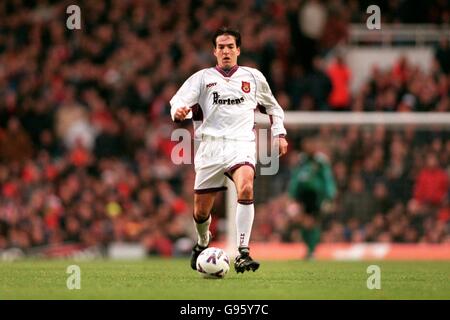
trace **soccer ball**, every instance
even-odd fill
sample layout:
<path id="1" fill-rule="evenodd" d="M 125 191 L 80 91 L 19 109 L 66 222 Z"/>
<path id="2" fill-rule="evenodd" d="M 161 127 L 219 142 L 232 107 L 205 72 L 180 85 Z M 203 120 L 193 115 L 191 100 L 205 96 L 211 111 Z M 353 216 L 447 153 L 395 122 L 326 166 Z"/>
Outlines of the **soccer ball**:
<path id="1" fill-rule="evenodd" d="M 196 267 L 197 265 L 197 271 L 205 278 L 213 278 L 217 279 L 224 278 L 228 272 L 230 268 L 229 262 L 229 258 L 225 251 L 219 248 L 210 247 L 201 252 L 201 253 L 197 259 Z"/>

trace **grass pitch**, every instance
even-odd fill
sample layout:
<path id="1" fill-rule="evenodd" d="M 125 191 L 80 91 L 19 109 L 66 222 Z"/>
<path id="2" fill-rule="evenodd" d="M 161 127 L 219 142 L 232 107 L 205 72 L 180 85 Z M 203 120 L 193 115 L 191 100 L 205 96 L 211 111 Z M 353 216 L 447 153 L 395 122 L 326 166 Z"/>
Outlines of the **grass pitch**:
<path id="1" fill-rule="evenodd" d="M 222 299 L 235 300 L 246 299 L 255 300 L 266 299 L 270 300 L 283 299 L 287 300 L 316 299 L 450 299 L 450 262 L 392 261 L 348 262 L 316 261 L 309 262 L 299 261 L 262 261 L 259 271 L 236 274 L 232 266 L 226 278 L 218 280 L 204 279 L 196 272 L 190 269 L 188 259 L 154 259 L 141 261 L 116 261 L 100 260 L 92 261 L 48 260 L 29 260 L 0 263 L 0 300 L 23 299 L 131 299 L 170 300 L 188 299 L 199 300 Z M 371 274 L 367 274 L 367 267 L 374 264 L 381 268 L 381 289 L 368 290 L 366 283 Z M 71 274 L 66 273 L 68 265 L 78 265 L 81 270 L 81 289 L 69 290 L 66 283 Z"/>

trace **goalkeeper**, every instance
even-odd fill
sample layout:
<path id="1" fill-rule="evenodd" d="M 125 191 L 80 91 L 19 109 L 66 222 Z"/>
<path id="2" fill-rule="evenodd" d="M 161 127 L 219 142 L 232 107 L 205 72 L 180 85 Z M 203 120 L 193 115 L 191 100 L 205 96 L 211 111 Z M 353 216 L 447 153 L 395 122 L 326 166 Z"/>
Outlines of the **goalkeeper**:
<path id="1" fill-rule="evenodd" d="M 322 206 L 326 203 L 334 199 L 336 192 L 336 187 L 331 167 L 327 157 L 322 153 L 318 151 L 318 141 L 316 137 L 308 137 L 303 140 L 302 147 L 303 151 L 300 155 L 300 161 L 293 170 L 288 192 L 290 197 L 295 201 L 301 204 L 303 208 L 303 213 L 301 216 L 301 235 L 308 249 L 306 258 L 310 259 L 314 257 L 314 252 L 317 245 L 320 241 L 320 222 L 319 218 Z"/>

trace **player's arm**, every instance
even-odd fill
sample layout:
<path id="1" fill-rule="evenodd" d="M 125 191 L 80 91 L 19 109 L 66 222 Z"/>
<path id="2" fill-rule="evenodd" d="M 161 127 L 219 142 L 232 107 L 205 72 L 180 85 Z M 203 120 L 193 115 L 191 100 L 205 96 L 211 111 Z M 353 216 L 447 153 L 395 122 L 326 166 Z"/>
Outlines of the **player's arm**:
<path id="1" fill-rule="evenodd" d="M 200 95 L 202 80 L 203 71 L 199 71 L 187 79 L 170 101 L 171 109 L 171 115 L 173 121 L 178 122 L 188 119 L 192 118 L 192 114 L 191 107 L 198 103 Z"/>
<path id="2" fill-rule="evenodd" d="M 288 189 L 288 194 L 289 198 L 293 199 L 293 200 L 297 201 L 297 197 L 299 189 L 298 176 L 299 168 L 297 165 L 297 168 L 296 166 L 291 174 L 291 178 L 289 182 Z"/>
<path id="3" fill-rule="evenodd" d="M 283 123 L 284 119 L 284 111 L 278 103 L 272 93 L 269 85 L 267 81 L 262 73 L 256 70 L 255 75 L 256 82 L 257 86 L 256 91 L 256 98 L 261 111 L 268 114 L 271 122 L 271 126 L 272 136 L 276 138 L 275 142 L 279 148 L 279 152 L 280 156 L 284 155 L 287 151 L 288 144 L 285 137 L 287 133 Z"/>
<path id="4" fill-rule="evenodd" d="M 337 188 L 332 169 L 331 163 L 329 159 L 324 153 L 319 153 L 314 156 L 316 160 L 320 165 L 320 175 L 323 182 L 324 188 L 323 192 L 325 197 L 325 201 L 332 201 L 335 197 L 337 192 Z"/>

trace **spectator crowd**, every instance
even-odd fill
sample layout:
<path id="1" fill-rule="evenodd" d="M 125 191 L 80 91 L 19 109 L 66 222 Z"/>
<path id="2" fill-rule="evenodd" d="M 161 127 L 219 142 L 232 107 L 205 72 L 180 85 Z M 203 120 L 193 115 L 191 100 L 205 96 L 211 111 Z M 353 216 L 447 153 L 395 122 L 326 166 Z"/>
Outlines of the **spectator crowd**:
<path id="1" fill-rule="evenodd" d="M 0 1 L 0 251 L 14 246 L 23 249 L 70 242 L 104 246 L 114 241 L 141 242 L 150 253 L 170 255 L 183 251 L 187 239 L 193 237 L 192 218 L 192 190 L 194 175 L 192 166 L 172 164 L 171 155 L 175 142 L 171 140 L 171 132 L 180 125 L 171 122 L 168 102 L 181 83 L 198 69 L 215 65 L 211 41 L 211 34 L 221 25 L 233 25 L 241 31 L 243 46 L 239 64 L 257 67 L 266 75 L 276 97 L 285 110 L 334 110 L 403 112 L 414 111 L 450 112 L 450 50 L 447 40 L 437 44 L 432 70 L 424 72 L 403 58 L 389 70 L 374 69 L 370 78 L 355 95 L 349 91 L 350 71 L 341 55 L 329 63 L 325 58 L 337 46 L 348 38 L 348 23 L 362 21 L 365 16 L 365 5 L 356 1 L 213 1 L 142 1 L 78 1 L 81 11 L 82 30 L 66 29 L 66 10 L 71 1 Z M 368 241 L 441 242 L 448 241 L 450 213 L 449 200 L 450 140 L 445 130 L 421 132 L 413 128 L 391 132 L 380 126 L 369 130 L 359 127 L 322 127 L 316 132 L 324 142 L 324 151 L 329 155 L 339 187 L 339 197 L 324 209 L 325 241 Z M 301 209 L 285 199 L 283 183 L 296 160 L 301 132 L 293 133 L 289 138 L 293 147 L 278 176 L 272 199 L 257 206 L 254 238 L 263 241 L 272 240 L 293 241 L 297 240 L 296 221 Z M 444 1 L 429 1 L 419 22 L 448 24 L 449 8 Z M 386 0 L 387 21 L 411 23 L 416 11 L 404 11 Z M 220 239 L 224 229 L 220 222 L 212 226 Z M 223 216 L 223 205 L 218 201 L 215 211 Z M 192 130 L 191 124 L 187 123 L 183 127 Z"/>
<path id="2" fill-rule="evenodd" d="M 331 162 L 338 191 L 336 199 L 323 205 L 320 219 L 324 231 L 322 237 L 323 242 L 366 242 L 439 243 L 450 242 L 450 133 L 447 129 L 439 130 L 422 130 L 412 127 L 389 129 L 384 125 L 367 127 L 357 126 L 323 125 L 313 132 L 302 130 L 291 132 L 291 142 L 295 150 L 303 137 L 313 134 L 321 141 L 319 149 Z M 257 215 L 254 238 L 261 240 L 285 241 L 290 242 L 299 240 L 301 215 L 303 211 L 301 206 L 288 198 L 286 194 L 271 190 L 275 197 L 256 208 Z M 294 150 L 280 167 L 280 172 L 275 178 L 271 178 L 270 186 L 281 186 L 284 191 L 294 166 L 298 162 L 299 152 Z"/>

